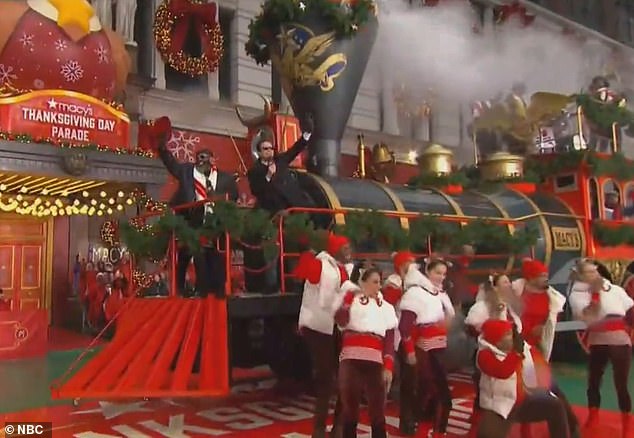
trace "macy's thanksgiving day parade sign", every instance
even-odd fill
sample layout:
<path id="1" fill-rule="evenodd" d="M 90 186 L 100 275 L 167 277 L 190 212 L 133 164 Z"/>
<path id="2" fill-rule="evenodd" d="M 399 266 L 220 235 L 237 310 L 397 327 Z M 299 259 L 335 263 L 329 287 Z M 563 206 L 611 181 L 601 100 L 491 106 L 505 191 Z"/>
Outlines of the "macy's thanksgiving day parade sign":
<path id="1" fill-rule="evenodd" d="M 0 131 L 16 135 L 27 135 L 32 138 L 47 139 L 53 144 L 100 145 L 121 148 L 129 148 L 129 118 L 127 114 L 94 97 L 73 91 L 61 90 L 39 90 L 17 95 L 0 98 Z"/>

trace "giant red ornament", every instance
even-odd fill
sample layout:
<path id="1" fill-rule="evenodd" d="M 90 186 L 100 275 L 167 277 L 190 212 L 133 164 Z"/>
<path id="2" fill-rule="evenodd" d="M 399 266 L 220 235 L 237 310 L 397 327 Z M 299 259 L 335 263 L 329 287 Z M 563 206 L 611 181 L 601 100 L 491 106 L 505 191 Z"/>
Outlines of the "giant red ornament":
<path id="1" fill-rule="evenodd" d="M 72 90 L 106 100 L 112 100 L 124 89 L 130 68 L 130 59 L 122 39 L 110 29 L 102 27 L 91 6 L 86 0 L 10 0 L 2 2 L 2 12 L 0 16 L 0 87 L 10 87 L 23 90 L 44 89 L 59 89 Z"/>

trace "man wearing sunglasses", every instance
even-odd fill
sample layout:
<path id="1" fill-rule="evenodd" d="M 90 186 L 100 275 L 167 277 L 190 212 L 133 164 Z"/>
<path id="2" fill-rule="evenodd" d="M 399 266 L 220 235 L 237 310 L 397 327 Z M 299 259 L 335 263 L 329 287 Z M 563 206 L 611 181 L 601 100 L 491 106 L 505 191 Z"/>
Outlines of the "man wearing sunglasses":
<path id="1" fill-rule="evenodd" d="M 248 172 L 248 179 L 251 192 L 257 200 L 257 206 L 269 212 L 272 216 L 290 207 L 311 207 L 315 204 L 300 187 L 289 167 L 291 162 L 306 149 L 314 127 L 313 115 L 308 115 L 300 119 L 301 136 L 291 148 L 281 153 L 275 153 L 275 139 L 270 135 L 262 135 L 256 147 L 258 158 Z M 273 265 L 261 273 L 252 272 L 245 275 L 245 282 L 248 290 L 260 290 L 265 283 L 265 291 L 273 293 L 279 290 L 278 265 Z M 268 263 L 264 258 L 262 251 L 256 250 L 245 250 L 245 264 L 254 270 L 258 270 L 266 267 Z"/>
<path id="2" fill-rule="evenodd" d="M 238 188 L 235 178 L 232 174 L 218 170 L 216 158 L 211 150 L 205 149 L 197 151 L 195 163 L 180 163 L 166 147 L 168 136 L 167 131 L 158 138 L 158 148 L 159 156 L 170 174 L 178 181 L 178 187 L 170 202 L 171 206 L 176 207 L 186 204 L 213 198 L 237 201 L 238 197 Z M 196 275 L 196 296 L 204 297 L 211 293 L 220 298 L 225 298 L 225 259 L 215 246 L 215 242 L 211 242 L 194 255 L 188 247 L 181 246 L 178 253 L 177 272 L 177 285 L 182 294 L 185 289 L 185 280 L 187 269 L 193 257 Z M 213 201 L 191 208 L 177 211 L 177 214 L 182 215 L 192 227 L 201 227 L 208 215 L 213 214 Z"/>
<path id="3" fill-rule="evenodd" d="M 258 159 L 247 173 L 251 191 L 257 201 L 258 206 L 274 214 L 291 207 L 301 207 L 312 206 L 312 202 L 298 185 L 289 168 L 290 163 L 301 153 L 306 149 L 314 126 L 312 115 L 308 115 L 300 120 L 302 135 L 292 147 L 285 152 L 275 154 L 275 139 L 264 135 L 257 146 Z"/>

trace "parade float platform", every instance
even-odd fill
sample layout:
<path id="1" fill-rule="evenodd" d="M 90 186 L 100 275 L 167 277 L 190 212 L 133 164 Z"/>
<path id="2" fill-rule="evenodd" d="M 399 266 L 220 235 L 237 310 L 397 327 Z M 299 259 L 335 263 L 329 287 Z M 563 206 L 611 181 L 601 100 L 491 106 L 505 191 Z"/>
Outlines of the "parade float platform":
<path id="1" fill-rule="evenodd" d="M 309 438 L 312 422 L 312 397 L 305 391 L 284 391 L 271 379 L 262 379 L 233 386 L 230 397 L 215 400 L 186 398 L 180 399 L 127 400 L 114 402 L 86 401 L 75 407 L 71 403 L 51 400 L 46 390 L 49 382 L 60 375 L 69 364 L 68 354 L 48 353 L 46 360 L 27 359 L 0 363 L 0 380 L 4 395 L 0 404 L 0 414 L 5 421 L 52 421 L 55 437 L 166 437 L 177 436 L 200 437 L 212 436 L 243 437 L 274 437 Z M 449 438 L 467 437 L 473 405 L 473 389 L 468 371 L 449 375 L 453 396 L 453 407 L 450 417 Z M 558 381 L 571 400 L 580 419 L 585 420 L 585 370 L 584 365 L 568 366 L 555 365 Z M 620 436 L 620 420 L 609 370 L 603 385 L 603 410 L 599 427 L 584 434 L 584 438 L 604 436 Z M 393 437 L 398 437 L 398 404 L 390 402 L 387 409 L 388 433 Z M 548 438 L 545 425 L 536 423 L 533 427 L 533 438 Z M 365 437 L 369 429 L 365 411 L 359 425 L 359 436 Z M 42 387 L 44 391 L 24 391 L 27 384 L 31 387 Z M 422 427 L 417 436 L 426 437 L 426 429 Z M 516 427 L 510 438 L 520 438 Z M 634 388 L 634 377 L 630 382 L 630 388 Z"/>

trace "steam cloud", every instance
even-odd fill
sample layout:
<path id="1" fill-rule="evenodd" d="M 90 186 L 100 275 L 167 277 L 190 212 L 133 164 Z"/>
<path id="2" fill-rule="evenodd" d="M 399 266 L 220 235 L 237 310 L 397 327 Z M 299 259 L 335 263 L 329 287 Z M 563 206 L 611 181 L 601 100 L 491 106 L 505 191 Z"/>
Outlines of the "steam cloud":
<path id="1" fill-rule="evenodd" d="M 569 94 L 577 92 L 586 87 L 594 76 L 601 74 L 610 52 L 598 42 L 581 43 L 554 31 L 540 29 L 538 20 L 528 28 L 519 28 L 519 23 L 509 22 L 494 31 L 490 26 L 477 35 L 472 31 L 476 20 L 475 13 L 466 1 L 441 3 L 435 7 L 410 7 L 404 0 L 385 0 L 380 7 L 380 29 L 376 47 L 379 63 L 394 75 L 395 79 L 417 93 L 424 93 L 431 88 L 440 98 L 466 103 L 476 100 L 489 99 L 501 93 L 507 94 L 514 83 L 523 82 L 529 95 L 537 91 L 555 92 Z"/>

